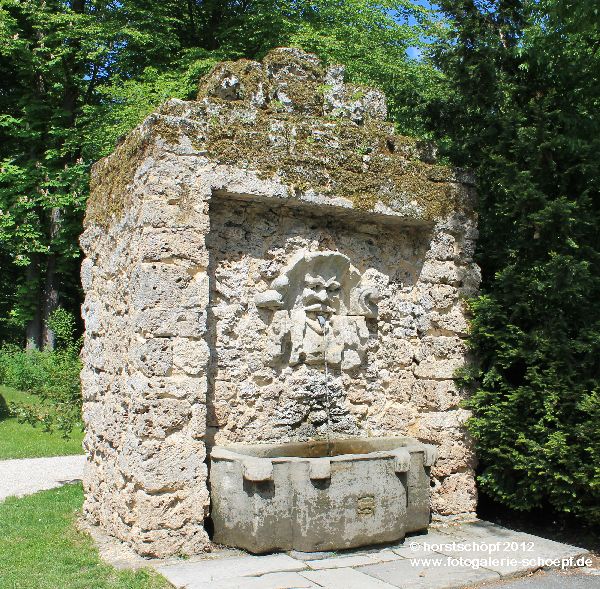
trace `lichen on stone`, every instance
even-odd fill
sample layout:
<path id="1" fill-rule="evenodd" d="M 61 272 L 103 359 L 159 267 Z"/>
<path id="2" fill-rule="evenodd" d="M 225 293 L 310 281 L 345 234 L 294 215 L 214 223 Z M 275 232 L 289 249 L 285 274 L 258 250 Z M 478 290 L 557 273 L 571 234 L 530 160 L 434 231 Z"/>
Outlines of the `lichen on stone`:
<path id="1" fill-rule="evenodd" d="M 246 100 L 260 91 L 261 83 L 265 86 L 266 82 L 261 64 L 257 62 L 245 59 L 236 61 L 226 61 L 215 65 L 211 72 L 200 80 L 197 99 L 201 100 L 205 98 L 219 98 L 225 100 Z"/>
<path id="2" fill-rule="evenodd" d="M 243 120 L 234 104 L 208 127 L 205 140 L 200 142 L 196 136 L 190 138 L 198 149 L 204 149 L 215 162 L 256 170 L 262 178 L 277 177 L 300 193 L 311 189 L 323 195 L 348 198 L 358 210 L 372 210 L 378 201 L 393 208 L 400 202 L 421 208 L 423 220 L 432 220 L 446 215 L 456 203 L 445 183 L 451 171 L 415 160 L 416 140 L 394 135 L 392 125 L 378 121 L 368 121 L 361 127 L 346 119 L 325 119 L 301 113 L 278 113 L 270 109 L 258 110 L 254 119 Z"/>

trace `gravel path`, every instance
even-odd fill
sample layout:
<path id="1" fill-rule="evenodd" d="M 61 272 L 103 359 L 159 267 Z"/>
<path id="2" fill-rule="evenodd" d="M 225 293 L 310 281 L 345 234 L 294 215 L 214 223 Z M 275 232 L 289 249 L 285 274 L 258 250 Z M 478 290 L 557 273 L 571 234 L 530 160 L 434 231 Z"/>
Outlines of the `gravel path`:
<path id="1" fill-rule="evenodd" d="M 54 488 L 69 482 L 81 480 L 86 456 L 80 455 L 71 456 L 6 460 L 0 461 L 0 501 L 10 496 L 22 496 L 34 493 L 38 491 Z"/>

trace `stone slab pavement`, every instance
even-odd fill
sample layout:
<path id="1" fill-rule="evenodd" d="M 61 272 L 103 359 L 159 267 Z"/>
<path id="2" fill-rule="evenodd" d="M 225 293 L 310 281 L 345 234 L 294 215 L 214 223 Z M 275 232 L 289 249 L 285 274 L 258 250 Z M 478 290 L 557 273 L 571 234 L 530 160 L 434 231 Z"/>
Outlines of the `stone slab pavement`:
<path id="1" fill-rule="evenodd" d="M 152 565 L 178 589 L 300 589 L 308 588 L 345 589 L 451 589 L 481 585 L 506 589 L 547 589 L 562 588 L 585 589 L 600 588 L 600 575 L 592 568 L 589 553 L 584 549 L 511 530 L 484 521 L 432 527 L 428 533 L 409 536 L 402 544 L 340 553 L 304 553 L 273 554 L 261 556 L 243 555 L 226 550 L 185 561 L 158 563 Z M 561 571 L 538 574 L 522 579 L 517 578 L 541 569 Z M 586 575 L 565 574 L 567 570 L 587 571 Z M 574 569 L 587 563 L 587 569 Z"/>
<path id="2" fill-rule="evenodd" d="M 85 459 L 84 455 L 4 460 L 0 461 L 0 502 L 10 496 L 22 496 L 57 487 L 70 482 L 82 480 Z"/>
<path id="3" fill-rule="evenodd" d="M 486 586 L 481 589 L 598 589 L 600 586 L 600 577 L 584 573 L 577 569 L 574 571 L 540 571 L 539 573 L 523 578 L 516 579 Z"/>

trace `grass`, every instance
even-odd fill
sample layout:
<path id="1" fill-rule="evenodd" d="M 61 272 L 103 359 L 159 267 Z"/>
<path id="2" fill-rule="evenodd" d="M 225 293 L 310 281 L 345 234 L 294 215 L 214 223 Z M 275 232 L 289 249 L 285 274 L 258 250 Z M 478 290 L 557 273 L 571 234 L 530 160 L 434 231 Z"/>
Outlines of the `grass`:
<path id="1" fill-rule="evenodd" d="M 173 587 L 162 577 L 151 570 L 119 571 L 101 561 L 90 537 L 76 529 L 75 521 L 83 501 L 83 493 L 80 483 L 38 493 L 24 498 L 9 498 L 0 504 L 0 588 L 9 589 L 164 589 Z"/>
<path id="2" fill-rule="evenodd" d="M 66 440 L 58 433 L 50 433 L 45 431 L 40 427 L 34 427 L 26 423 L 21 424 L 13 417 L 2 415 L 2 407 L 0 403 L 0 459 L 25 458 L 79 454 L 83 452 L 81 444 L 83 436 L 82 432 L 78 430 L 73 431 L 70 438 Z M 0 401 L 2 396 L 8 405 L 10 401 L 29 403 L 41 403 L 38 397 L 4 386 L 0 386 Z"/>

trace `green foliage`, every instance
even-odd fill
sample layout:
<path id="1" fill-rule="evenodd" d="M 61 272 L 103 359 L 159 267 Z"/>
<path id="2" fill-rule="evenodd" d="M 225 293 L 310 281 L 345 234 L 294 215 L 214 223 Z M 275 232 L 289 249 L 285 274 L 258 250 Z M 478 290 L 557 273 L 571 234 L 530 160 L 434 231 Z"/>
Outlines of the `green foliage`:
<path id="1" fill-rule="evenodd" d="M 0 383 L 24 390 L 33 390 L 34 387 L 41 385 L 44 381 L 44 370 L 40 363 L 37 361 L 39 353 L 35 352 L 30 354 L 13 345 L 5 345 L 0 351 Z M 43 354 L 39 357 L 46 357 L 48 354 Z"/>
<path id="2" fill-rule="evenodd" d="M 0 98 L 0 265 L 0 341 L 26 341 L 38 349 L 53 341 L 48 332 L 49 313 L 59 304 L 76 313 L 82 295 L 76 278 L 80 255 L 77 239 L 88 193 L 89 170 L 92 163 L 110 152 L 116 143 L 158 105 L 169 97 L 193 98 L 199 77 L 220 59 L 260 58 L 272 47 L 293 44 L 318 53 L 326 62 L 344 62 L 353 81 L 377 85 L 388 92 L 392 114 L 403 132 L 424 133 L 422 107 L 435 92 L 437 75 L 432 66 L 407 58 L 408 47 L 420 47 L 436 27 L 427 10 L 407 0 L 349 0 L 251 0 L 247 2 L 212 0 L 148 2 L 133 0 L 118 2 L 71 0 L 67 2 L 0 0 L 0 75 L 4 83 Z"/>
<path id="3" fill-rule="evenodd" d="M 86 53 L 93 51 L 94 40 L 87 35 L 94 27 L 91 17 L 53 2 L 19 2 L 12 0 L 1 0 L 0 6 L 0 75 L 3 81 L 3 91 L 0 95 L 0 259 L 11 266 L 10 272 L 15 279 L 1 295 L 11 301 L 5 323 L 23 328 L 41 310 L 43 293 L 51 290 L 44 287 L 44 280 L 49 277 L 52 289 L 60 284 L 65 302 L 73 301 L 77 294 L 77 286 L 71 278 L 76 271 L 79 255 L 76 238 L 87 193 L 87 163 L 81 159 L 82 130 L 76 125 L 78 100 L 84 89 Z M 41 345 L 40 334 L 36 333 L 36 345 Z"/>
<path id="4" fill-rule="evenodd" d="M 6 345 L 0 349 L 0 383 L 35 395 L 40 398 L 40 403 L 10 403 L 11 414 L 17 417 L 20 422 L 42 427 L 47 432 L 58 430 L 65 438 L 70 435 L 74 427 L 81 427 L 81 397 L 80 378 L 81 364 L 79 359 L 80 341 L 74 340 L 75 322 L 73 316 L 59 308 L 50 318 L 51 327 L 55 332 L 59 345 L 53 350 L 23 350 L 13 345 Z"/>
<path id="5" fill-rule="evenodd" d="M 175 70 L 160 71 L 154 66 L 146 67 L 137 79 L 126 79 L 115 76 L 110 82 L 98 89 L 99 104 L 84 107 L 83 123 L 88 127 L 84 149 L 84 156 L 91 161 L 98 159 L 111 153 L 118 141 L 124 137 L 160 104 L 171 98 L 190 99 L 196 95 L 199 77 L 205 74 L 217 63 L 219 53 L 200 50 L 188 50 Z"/>
<path id="6" fill-rule="evenodd" d="M 38 493 L 19 499 L 11 497 L 0 503 L 0 585 L 12 589 L 118 589 L 166 589 L 172 586 L 161 576 L 151 570 L 121 571 L 115 569 L 101 560 L 91 538 L 77 529 L 76 519 L 83 502 L 82 485 L 76 484 Z"/>
<path id="7" fill-rule="evenodd" d="M 480 487 L 489 495 L 515 509 L 524 510 L 545 506 L 600 522 L 600 288 L 600 195 L 598 189 L 600 182 L 600 119 L 593 115 L 600 103 L 600 28 L 596 1 L 544 0 L 540 2 L 441 2 L 449 23 L 446 41 L 438 43 L 436 60 L 448 77 L 443 100 L 431 106 L 432 125 L 445 132 L 439 137 L 454 162 L 474 168 L 478 175 L 480 199 L 480 238 L 478 260 L 483 270 L 483 295 L 473 302 L 471 345 L 480 359 L 480 368 L 464 380 L 476 389 L 468 405 L 475 412 L 469 426 L 476 440 L 481 461 Z"/>
<path id="8" fill-rule="evenodd" d="M 425 134 L 421 113 L 428 96 L 434 95 L 439 72 L 425 62 L 409 59 L 406 54 L 409 47 L 424 47 L 424 38 L 438 28 L 430 11 L 407 0 L 388 0 L 383 3 L 360 0 L 340 3 L 335 0 L 303 1 L 274 0 L 248 3 L 245 9 L 232 4 L 226 12 L 219 12 L 219 20 L 212 31 L 214 38 L 211 48 L 193 47 L 182 50 L 168 69 L 149 66 L 133 78 L 115 76 L 98 90 L 100 104 L 84 108 L 90 131 L 86 134 L 87 142 L 84 151 L 92 160 L 111 152 L 116 141 L 127 133 L 158 105 L 171 97 L 189 99 L 194 97 L 198 81 L 219 59 L 260 58 L 273 47 L 288 45 L 298 46 L 317 54 L 327 63 L 342 63 L 346 65 L 349 79 L 359 83 L 369 84 L 386 90 L 392 115 L 404 133 Z M 410 18 L 414 24 L 401 24 Z"/>
<path id="9" fill-rule="evenodd" d="M 423 108 L 437 93 L 441 73 L 427 62 L 407 58 L 408 48 L 424 49 L 428 38 L 437 34 L 439 25 L 432 11 L 408 0 L 388 0 L 381 2 L 350 0 L 342 3 L 328 0 L 294 2 L 287 23 L 289 34 L 282 42 L 299 46 L 318 55 L 327 63 L 340 63 L 346 65 L 348 77 L 352 81 L 381 88 L 386 93 L 391 117 L 397 124 L 402 133 L 422 136 L 428 133 L 423 121 Z"/>
<path id="10" fill-rule="evenodd" d="M 67 351 L 73 356 L 78 356 L 81 346 L 81 341 L 76 339 L 76 324 L 75 317 L 68 311 L 60 307 L 48 316 L 48 325 L 55 335 L 58 349 Z"/>

